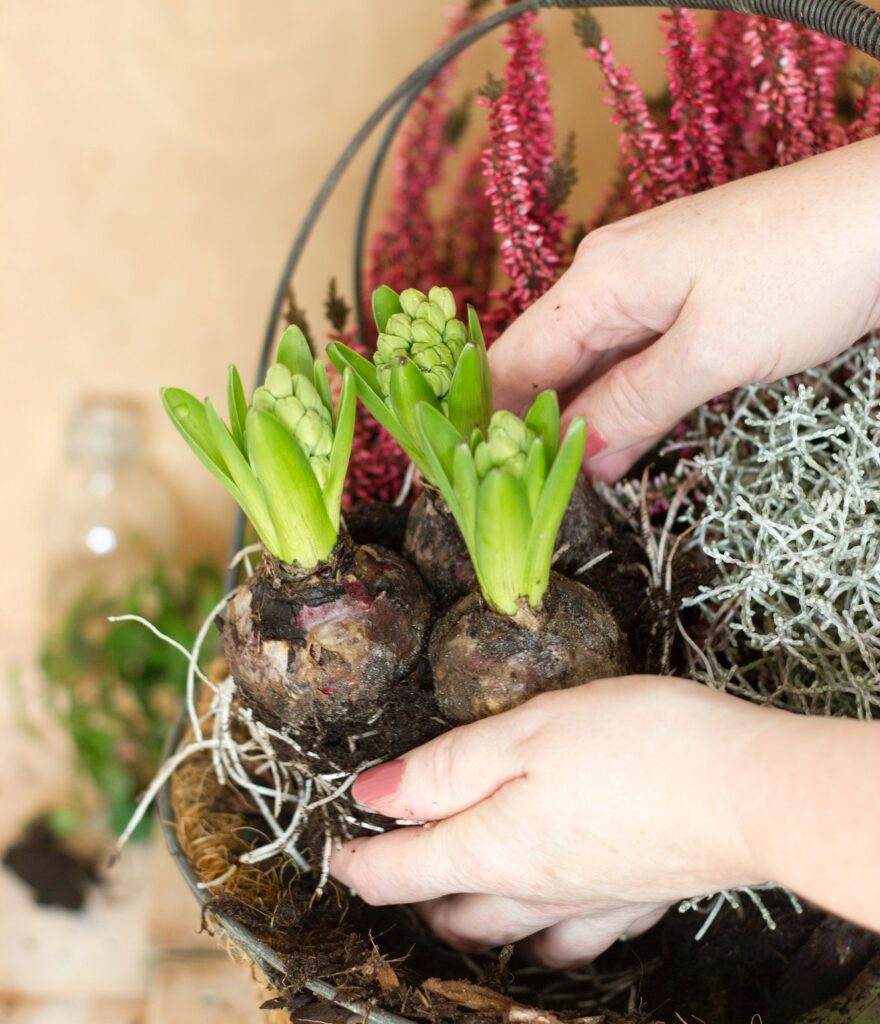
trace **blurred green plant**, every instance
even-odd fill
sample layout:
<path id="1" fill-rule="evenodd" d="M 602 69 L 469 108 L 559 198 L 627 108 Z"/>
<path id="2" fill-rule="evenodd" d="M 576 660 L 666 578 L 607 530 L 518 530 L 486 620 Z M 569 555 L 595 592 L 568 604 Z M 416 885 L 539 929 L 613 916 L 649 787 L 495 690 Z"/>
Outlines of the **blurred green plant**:
<path id="1" fill-rule="evenodd" d="M 148 785 L 157 770 L 169 725 L 179 714 L 185 682 L 181 654 L 135 622 L 108 623 L 108 615 L 135 614 L 150 620 L 160 631 L 190 649 L 200 625 L 216 602 L 223 582 L 218 568 L 201 563 L 182 572 L 159 567 L 135 582 L 123 596 L 102 593 L 96 586 L 82 592 L 47 638 L 40 655 L 51 709 L 71 738 L 80 779 L 69 805 L 55 808 L 45 820 L 57 835 L 71 835 L 82 827 L 88 801 L 87 786 L 92 785 L 105 803 L 109 827 L 118 835 L 131 817 L 139 793 Z M 149 831 L 149 819 L 145 819 L 137 833 L 142 839 Z"/>

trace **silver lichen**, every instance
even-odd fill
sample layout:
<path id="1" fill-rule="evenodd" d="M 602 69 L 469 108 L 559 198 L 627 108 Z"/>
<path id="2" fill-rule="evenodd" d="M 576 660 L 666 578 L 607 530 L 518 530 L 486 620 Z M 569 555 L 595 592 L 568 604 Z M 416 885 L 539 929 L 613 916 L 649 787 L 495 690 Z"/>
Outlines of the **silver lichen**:
<path id="1" fill-rule="evenodd" d="M 689 649 L 693 676 L 755 700 L 811 714 L 838 714 L 868 718 L 880 712 L 880 367 L 875 348 L 855 348 L 827 367 L 790 380 L 738 389 L 729 404 L 703 407 L 687 442 L 702 449 L 694 461 L 705 477 L 706 508 L 693 536 L 718 569 L 718 582 L 684 604 L 700 611 Z"/>

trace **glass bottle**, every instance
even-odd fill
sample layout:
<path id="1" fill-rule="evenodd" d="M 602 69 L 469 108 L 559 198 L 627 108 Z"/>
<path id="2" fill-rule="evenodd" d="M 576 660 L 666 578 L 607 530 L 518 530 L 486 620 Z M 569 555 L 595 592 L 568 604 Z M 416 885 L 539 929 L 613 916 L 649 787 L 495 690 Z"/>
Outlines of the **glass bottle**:
<path id="1" fill-rule="evenodd" d="M 51 482 L 45 540 L 47 600 L 50 619 L 55 619 L 91 590 L 105 597 L 123 593 L 131 582 L 174 553 L 177 542 L 177 515 L 170 491 L 143 453 L 143 418 L 136 404 L 119 397 L 91 397 L 82 399 L 73 410 L 65 430 L 65 460 Z"/>

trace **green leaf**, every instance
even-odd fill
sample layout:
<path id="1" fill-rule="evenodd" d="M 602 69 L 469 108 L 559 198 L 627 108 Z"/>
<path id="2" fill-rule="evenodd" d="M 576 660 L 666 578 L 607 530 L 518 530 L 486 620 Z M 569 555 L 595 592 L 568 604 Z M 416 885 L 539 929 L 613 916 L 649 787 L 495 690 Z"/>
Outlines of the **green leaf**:
<path id="1" fill-rule="evenodd" d="M 483 427 L 487 426 L 494 409 L 492 381 L 487 349 L 481 325 L 475 309 L 468 305 L 468 337 L 477 346 L 480 364 L 481 382 L 481 393 L 483 402 L 482 419 Z"/>
<path id="2" fill-rule="evenodd" d="M 397 420 L 411 438 L 415 439 L 419 437 L 415 411 L 418 404 L 422 402 L 439 410 L 439 403 L 433 391 L 419 368 L 408 358 L 393 365 L 391 369 L 389 391 L 389 404 Z"/>
<path id="3" fill-rule="evenodd" d="M 525 586 L 524 592 L 533 608 L 539 605 L 548 586 L 554 549 L 557 535 L 581 469 L 586 439 L 586 426 L 582 417 L 576 417 L 570 424 L 565 438 L 549 471 L 545 485 L 534 514 L 531 532 L 529 538 L 524 580 Z"/>
<path id="4" fill-rule="evenodd" d="M 246 433 L 251 463 L 263 488 L 278 540 L 278 550 L 272 553 L 286 562 L 294 562 L 305 568 L 310 568 L 328 557 L 337 542 L 337 535 L 327 514 L 320 488 L 306 456 L 281 423 L 268 413 L 251 409 L 247 418 Z"/>
<path id="5" fill-rule="evenodd" d="M 468 305 L 468 335 L 469 339 L 485 352 L 486 348 L 485 340 L 479 319 L 476 310 L 472 305 Z"/>
<path id="6" fill-rule="evenodd" d="M 374 364 L 349 347 L 339 342 L 331 342 L 327 347 L 327 354 L 333 364 L 341 374 L 347 367 L 351 368 L 359 382 L 365 388 L 371 390 L 381 398 L 385 397 L 379 385 L 377 371 Z M 359 386 L 359 395 L 361 390 Z"/>
<path id="7" fill-rule="evenodd" d="M 471 438 L 474 429 L 486 427 L 487 423 L 483 421 L 483 399 L 479 352 L 474 344 L 466 344 L 456 366 L 446 399 L 449 419 L 464 439 Z"/>
<path id="8" fill-rule="evenodd" d="M 534 517 L 547 475 L 547 460 L 544 440 L 539 436 L 533 440 L 528 453 L 526 467 L 523 476 L 523 482 L 529 503 L 530 511 Z"/>
<path id="9" fill-rule="evenodd" d="M 227 400 L 231 429 L 234 441 L 244 456 L 247 452 L 244 432 L 248 406 L 247 400 L 239 372 L 234 365 L 230 365 L 228 372 L 227 387 Z"/>
<path id="10" fill-rule="evenodd" d="M 214 440 L 208 424 L 204 403 L 182 389 L 168 387 L 161 390 L 161 396 L 165 409 L 175 426 L 201 461 L 218 480 L 238 498 L 236 489 L 222 455 Z"/>
<path id="11" fill-rule="evenodd" d="M 472 454 L 466 443 L 461 442 L 456 445 L 453 455 L 453 485 L 460 509 L 460 517 L 457 521 L 469 552 L 473 551 L 476 526 L 476 505 L 479 482 Z"/>
<path id="12" fill-rule="evenodd" d="M 238 490 L 236 499 L 266 546 L 272 552 L 278 545 L 277 536 L 263 491 L 249 463 L 238 447 L 211 400 L 207 399 L 205 403 L 206 418 L 213 438 L 224 458 L 230 474 Z"/>
<path id="13" fill-rule="evenodd" d="M 410 459 L 417 465 L 420 470 L 424 469 L 422 453 L 415 438 L 408 433 L 387 404 L 379 386 L 375 366 L 362 356 L 343 344 L 334 342 L 329 345 L 327 351 L 330 359 L 341 373 L 348 367 L 353 371 L 359 397 L 372 415 L 395 439 Z"/>
<path id="14" fill-rule="evenodd" d="M 458 433 L 439 409 L 434 405 L 421 403 L 416 406 L 416 428 L 427 469 L 424 474 L 429 483 L 440 489 L 461 527 L 456 510 L 458 503 L 454 487 L 454 463 L 456 448 L 463 443 Z"/>
<path id="15" fill-rule="evenodd" d="M 325 508 L 332 524 L 338 532 L 339 526 L 341 501 L 352 447 L 356 412 L 356 385 L 353 371 L 347 367 L 343 375 L 343 381 L 338 405 L 333 444 L 331 451 L 328 476 L 323 493 Z"/>
<path id="16" fill-rule="evenodd" d="M 333 398 L 325 363 L 321 360 L 316 360 L 314 364 L 313 381 L 316 390 L 321 398 L 323 403 L 330 413 L 332 422 L 335 428 L 336 418 L 333 403 Z"/>
<path id="17" fill-rule="evenodd" d="M 372 294 L 372 309 L 376 325 L 380 333 L 384 331 L 388 320 L 392 315 L 402 312 L 402 308 L 398 294 L 387 285 L 382 285 L 374 290 Z"/>
<path id="18" fill-rule="evenodd" d="M 502 469 L 494 469 L 484 479 L 478 491 L 477 502 L 474 562 L 479 568 L 484 597 L 498 611 L 508 615 L 516 614 L 518 599 L 521 594 L 530 524 L 528 502 L 521 482 L 512 474 Z"/>
<path id="19" fill-rule="evenodd" d="M 537 396 L 524 419 L 526 426 L 543 439 L 547 462 L 550 466 L 555 459 L 559 448 L 560 428 L 560 414 L 558 398 L 556 392 L 551 390 L 545 390 Z"/>
<path id="20" fill-rule="evenodd" d="M 280 340 L 276 357 L 276 361 L 287 367 L 292 374 L 301 374 L 311 381 L 313 377 L 313 366 L 315 361 L 308 341 L 300 328 L 295 325 L 291 325 L 284 332 Z"/>

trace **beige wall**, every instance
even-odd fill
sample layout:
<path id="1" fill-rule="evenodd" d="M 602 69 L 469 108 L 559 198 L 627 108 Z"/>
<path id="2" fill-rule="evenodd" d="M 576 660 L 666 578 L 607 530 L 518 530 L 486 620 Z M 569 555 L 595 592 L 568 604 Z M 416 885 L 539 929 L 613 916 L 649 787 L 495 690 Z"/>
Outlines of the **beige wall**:
<path id="1" fill-rule="evenodd" d="M 66 405 L 79 389 L 123 391 L 142 398 L 149 408 L 153 458 L 172 482 L 187 519 L 188 550 L 222 549 L 230 516 L 229 503 L 176 437 L 157 404 L 160 384 L 172 383 L 221 396 L 226 363 L 237 361 L 249 379 L 268 303 L 291 234 L 330 163 L 358 124 L 387 90 L 427 53 L 440 32 L 445 4 L 416 0 L 76 0 L 6 0 L 0 8 L 0 298 L 3 501 L 0 516 L 5 585 L 0 591 L 2 637 L 33 631 L 42 569 L 38 504 L 59 454 Z M 565 13 L 545 14 L 561 128 L 577 127 L 585 180 L 578 193 L 579 204 L 602 191 L 615 135 L 600 102 L 595 71 L 582 62 Z M 327 279 L 335 271 L 347 284 L 353 207 L 364 165 L 357 165 L 313 242 L 298 288 L 316 324 Z M 616 11 L 603 16 L 622 57 L 636 61 L 648 85 L 657 85 L 655 14 Z M 482 81 L 486 59 L 498 60 L 497 37 L 471 62 L 470 79 Z"/>

